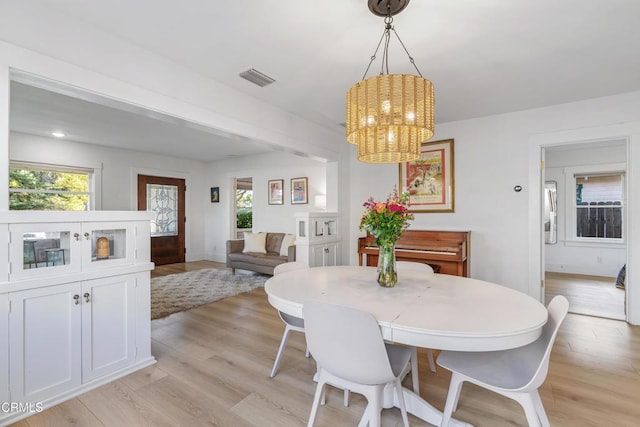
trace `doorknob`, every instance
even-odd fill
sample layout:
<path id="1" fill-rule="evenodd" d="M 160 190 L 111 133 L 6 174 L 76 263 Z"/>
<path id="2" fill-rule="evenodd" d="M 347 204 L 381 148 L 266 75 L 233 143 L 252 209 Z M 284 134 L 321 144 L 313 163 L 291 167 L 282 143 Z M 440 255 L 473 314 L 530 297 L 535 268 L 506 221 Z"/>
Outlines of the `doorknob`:
<path id="1" fill-rule="evenodd" d="M 90 295 L 88 292 L 83 295 L 85 299 L 85 302 L 88 303 L 90 302 Z"/>
<path id="2" fill-rule="evenodd" d="M 74 304 L 77 305 L 79 304 L 79 300 L 80 296 L 77 294 L 73 296 Z"/>

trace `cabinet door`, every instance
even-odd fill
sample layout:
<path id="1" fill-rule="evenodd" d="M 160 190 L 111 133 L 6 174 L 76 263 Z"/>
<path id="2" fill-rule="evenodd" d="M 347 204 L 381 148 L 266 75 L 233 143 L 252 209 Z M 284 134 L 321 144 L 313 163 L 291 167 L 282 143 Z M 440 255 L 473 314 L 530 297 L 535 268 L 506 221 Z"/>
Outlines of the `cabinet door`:
<path id="1" fill-rule="evenodd" d="M 85 382 L 125 367 L 135 360 L 135 275 L 124 275 L 82 282 L 82 380 Z"/>
<path id="2" fill-rule="evenodd" d="M 81 384 L 81 308 L 79 283 L 67 284 L 10 293 L 11 311 L 9 317 L 10 339 L 10 358 L 11 400 L 19 402 L 38 402 Z"/>
<path id="3" fill-rule="evenodd" d="M 339 244 L 334 242 L 335 243 L 327 243 L 324 247 L 324 266 L 334 266 L 338 265 L 338 260 L 340 255 L 339 252 Z"/>
<path id="4" fill-rule="evenodd" d="M 8 326 L 9 306 L 9 301 L 8 294 L 0 294 L 0 402 L 9 402 L 9 339 Z"/>
<path id="5" fill-rule="evenodd" d="M 83 270 L 88 270 L 135 264 L 135 236 L 136 230 L 135 223 L 128 223 L 93 222 L 82 224 L 82 235 L 83 249 L 82 266 Z"/>
<path id="6" fill-rule="evenodd" d="M 81 263 L 80 256 L 80 225 L 76 223 L 34 223 L 32 224 L 11 224 L 9 230 L 10 252 L 10 279 L 12 280 L 80 272 Z"/>
<path id="7" fill-rule="evenodd" d="M 309 267 L 316 267 L 325 266 L 325 246 L 321 245 L 310 245 L 309 248 Z"/>

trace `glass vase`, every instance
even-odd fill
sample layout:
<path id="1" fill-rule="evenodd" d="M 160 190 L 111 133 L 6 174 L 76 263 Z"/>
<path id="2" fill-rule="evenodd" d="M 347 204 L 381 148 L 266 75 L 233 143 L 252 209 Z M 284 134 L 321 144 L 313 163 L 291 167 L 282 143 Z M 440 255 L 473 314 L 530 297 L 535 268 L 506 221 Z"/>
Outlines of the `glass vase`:
<path id="1" fill-rule="evenodd" d="M 377 280 L 378 284 L 383 287 L 394 287 L 397 283 L 398 279 L 396 265 L 395 248 L 395 244 L 380 244 L 379 247 L 379 251 L 377 271 L 378 275 Z"/>

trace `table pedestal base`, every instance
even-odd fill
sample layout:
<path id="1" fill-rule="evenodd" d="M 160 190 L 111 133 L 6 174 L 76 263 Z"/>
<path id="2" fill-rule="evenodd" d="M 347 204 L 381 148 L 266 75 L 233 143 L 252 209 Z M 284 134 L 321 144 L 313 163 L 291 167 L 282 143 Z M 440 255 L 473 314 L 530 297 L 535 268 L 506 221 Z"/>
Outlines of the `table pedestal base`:
<path id="1" fill-rule="evenodd" d="M 403 387 L 403 394 L 407 411 L 409 413 L 420 419 L 436 426 L 440 426 L 442 418 L 442 412 L 433 406 L 414 392 L 408 389 Z M 383 407 L 385 408 L 398 407 L 398 404 L 393 387 L 387 386 L 384 391 L 384 396 Z M 464 427 L 472 427 L 474 425 L 451 418 L 449 426 Z"/>

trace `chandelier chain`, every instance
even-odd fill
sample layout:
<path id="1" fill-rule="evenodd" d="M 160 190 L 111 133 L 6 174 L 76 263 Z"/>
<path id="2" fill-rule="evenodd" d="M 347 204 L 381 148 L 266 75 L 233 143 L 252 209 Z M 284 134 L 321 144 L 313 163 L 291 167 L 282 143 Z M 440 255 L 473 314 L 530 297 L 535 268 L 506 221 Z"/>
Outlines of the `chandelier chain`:
<path id="1" fill-rule="evenodd" d="M 370 58 L 370 61 L 367 67 L 361 80 L 364 80 L 370 68 L 377 56 L 378 51 L 387 31 L 386 27 L 381 37 L 373 54 Z"/>
<path id="2" fill-rule="evenodd" d="M 389 52 L 388 54 L 390 39 L 390 33 L 392 30 L 408 57 L 410 62 L 414 67 L 420 77 L 423 77 L 415 62 L 414 58 L 411 55 L 403 42 L 393 26 L 393 17 L 389 15 L 384 18 L 385 28 L 373 54 L 370 58 L 370 61 L 365 71 L 361 80 L 365 80 L 371 66 L 377 57 L 378 52 L 384 38 L 385 43 L 383 50 L 383 54 L 380 74 L 389 74 Z"/>
<path id="3" fill-rule="evenodd" d="M 399 36 L 395 30 L 396 29 L 392 27 L 391 29 L 394 33 L 398 39 L 401 45 L 409 58 L 410 62 L 414 67 L 420 76 L 421 77 L 423 77 L 420 71 L 415 63 L 414 59 L 410 54 L 406 47 Z"/>

